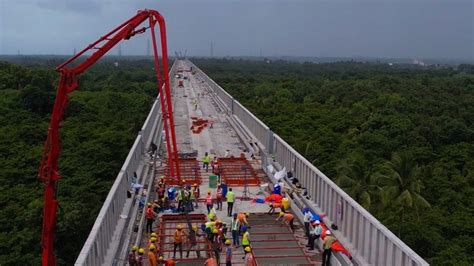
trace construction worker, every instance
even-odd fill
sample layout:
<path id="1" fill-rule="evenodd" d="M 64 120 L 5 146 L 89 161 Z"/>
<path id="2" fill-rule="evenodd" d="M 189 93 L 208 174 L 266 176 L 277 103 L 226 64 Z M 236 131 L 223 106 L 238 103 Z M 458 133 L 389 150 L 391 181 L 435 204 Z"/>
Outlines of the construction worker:
<path id="1" fill-rule="evenodd" d="M 225 241 L 226 249 L 226 266 L 231 266 L 232 264 L 232 250 L 231 241 L 232 240 L 228 239 Z"/>
<path id="2" fill-rule="evenodd" d="M 158 263 L 163 264 L 165 266 L 175 266 L 176 264 L 174 260 L 170 258 L 166 260 L 165 260 L 163 256 L 160 256 L 158 260 Z"/>
<path id="3" fill-rule="evenodd" d="M 136 254 L 138 250 L 138 246 L 133 246 L 130 253 L 129 252 L 128 258 L 128 262 L 130 266 L 136 266 L 137 264 L 137 254 Z"/>
<path id="4" fill-rule="evenodd" d="M 211 191 L 209 191 L 206 198 L 206 205 L 208 213 L 209 214 L 210 214 L 211 210 L 213 207 L 213 200 L 212 196 Z"/>
<path id="5" fill-rule="evenodd" d="M 233 241 L 233 245 L 236 247 L 240 246 L 239 245 L 239 233 L 240 223 L 238 219 L 237 218 L 237 213 L 234 213 L 233 218 L 231 222 L 231 229 Z"/>
<path id="6" fill-rule="evenodd" d="M 209 256 L 207 260 L 205 261 L 204 265 L 209 266 L 218 266 L 218 262 L 217 264 L 216 258 L 215 260 L 209 253 Z"/>
<path id="7" fill-rule="evenodd" d="M 310 208 L 304 208 L 303 210 L 304 218 L 303 216 L 304 225 L 305 235 L 309 240 L 310 230 L 310 220 L 312 219 L 312 215 L 309 209 Z"/>
<path id="8" fill-rule="evenodd" d="M 325 265 L 329 266 L 330 264 L 330 259 L 332 252 L 332 244 L 334 243 L 335 239 L 329 230 L 327 230 L 326 233 L 326 235 L 323 241 L 323 248 L 322 265 L 325 266 Z"/>
<path id="9" fill-rule="evenodd" d="M 198 237 L 202 236 L 196 231 L 198 231 L 198 227 L 196 225 L 192 225 L 191 231 L 190 231 L 188 235 L 189 245 L 186 254 L 186 258 L 190 257 L 189 256 L 190 251 L 192 248 L 196 248 L 197 244 L 197 237 Z M 198 248 L 197 247 L 196 252 L 197 258 L 200 258 L 200 252 Z"/>
<path id="10" fill-rule="evenodd" d="M 191 212 L 194 211 L 194 207 L 193 202 L 195 202 L 195 197 L 193 192 L 190 186 L 189 185 L 186 189 L 187 200 L 185 201 L 187 202 L 186 207 L 190 213 Z"/>
<path id="11" fill-rule="evenodd" d="M 249 227 L 249 223 L 248 223 L 246 218 L 249 216 L 249 213 L 239 213 L 237 216 L 237 220 L 238 220 L 240 224 L 239 226 L 242 227 L 244 225 L 248 227 Z M 241 234 L 241 232 L 243 231 L 239 230 Z"/>
<path id="12" fill-rule="evenodd" d="M 309 248 L 309 250 L 314 250 L 314 246 L 315 240 L 317 240 L 321 235 L 323 230 L 319 220 L 316 220 L 314 223 L 315 227 L 310 232 L 308 240 L 308 244 L 305 246 Z"/>
<path id="13" fill-rule="evenodd" d="M 211 159 L 208 153 L 209 152 L 205 152 L 205 154 L 203 158 L 203 169 L 206 169 L 206 173 L 207 171 L 208 173 L 209 165 Z"/>
<path id="14" fill-rule="evenodd" d="M 218 229 L 216 228 L 212 230 L 213 236 L 213 240 L 211 243 L 217 263 L 220 264 L 220 253 L 222 250 L 222 237 Z"/>
<path id="15" fill-rule="evenodd" d="M 144 264 L 144 260 L 143 253 L 144 255 L 144 250 L 145 249 L 141 248 L 138 250 L 137 263 L 136 265 L 139 266 L 143 266 Z"/>
<path id="16" fill-rule="evenodd" d="M 147 233 L 151 233 L 153 231 L 152 228 L 155 217 L 155 214 L 152 208 L 152 204 L 150 203 L 147 204 L 146 213 L 146 220 L 147 218 L 146 231 Z"/>
<path id="17" fill-rule="evenodd" d="M 277 217 L 275 221 L 277 221 L 281 218 L 283 218 L 282 221 L 282 223 L 285 223 L 289 225 L 292 232 L 294 232 L 294 216 L 290 213 L 280 212 L 279 216 Z"/>
<path id="18" fill-rule="evenodd" d="M 245 253 L 245 258 L 244 256 L 245 261 L 245 265 L 248 266 L 256 266 L 255 261 L 252 254 L 251 249 L 250 247 L 246 247 L 244 251 Z"/>
<path id="19" fill-rule="evenodd" d="M 180 254 L 180 258 L 182 258 L 182 256 L 183 246 L 182 248 L 184 233 L 182 229 L 182 225 L 179 224 L 178 226 L 177 224 L 177 228 L 173 236 L 174 240 L 174 246 L 173 255 L 173 259 L 177 258 L 176 257 L 176 249 L 179 247 Z"/>
<path id="20" fill-rule="evenodd" d="M 282 203 L 272 202 L 274 203 L 270 203 L 269 206 L 270 210 L 269 208 L 268 214 L 274 214 L 276 209 L 276 208 L 280 208 L 280 212 L 284 211 L 283 206 L 282 208 Z"/>
<path id="21" fill-rule="evenodd" d="M 242 226 L 242 230 L 243 234 L 242 239 L 242 246 L 244 250 L 245 253 L 247 253 L 246 248 L 250 246 L 250 236 L 246 226 Z"/>
<path id="22" fill-rule="evenodd" d="M 228 217 L 231 217 L 233 208 L 234 200 L 235 200 L 235 196 L 233 191 L 232 188 L 229 188 L 229 190 L 226 195 L 227 201 L 227 213 Z"/>
<path id="23" fill-rule="evenodd" d="M 198 208 L 198 200 L 200 196 L 200 189 L 197 183 L 196 182 L 193 186 L 193 190 L 192 191 L 194 196 L 195 204 L 195 208 Z"/>
<path id="24" fill-rule="evenodd" d="M 149 250 L 148 255 L 149 265 L 152 266 L 156 266 L 158 265 L 157 258 L 155 251 L 156 249 L 155 245 L 151 244 L 150 246 L 149 244 Z"/>
<path id="25" fill-rule="evenodd" d="M 184 211 L 184 206 L 185 194 L 185 190 L 183 186 L 178 192 L 178 205 L 177 209 L 179 213 L 180 212 Z"/>
<path id="26" fill-rule="evenodd" d="M 222 210 L 222 202 L 223 194 L 223 190 L 221 185 L 218 185 L 216 193 L 217 210 L 223 211 Z"/>

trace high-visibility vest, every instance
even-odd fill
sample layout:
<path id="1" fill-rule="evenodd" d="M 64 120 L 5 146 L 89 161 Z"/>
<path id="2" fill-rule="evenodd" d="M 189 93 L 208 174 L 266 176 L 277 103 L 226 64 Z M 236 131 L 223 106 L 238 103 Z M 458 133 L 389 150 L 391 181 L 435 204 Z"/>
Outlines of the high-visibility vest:
<path id="1" fill-rule="evenodd" d="M 204 164 L 205 163 L 209 163 L 210 161 L 210 156 L 208 155 L 209 156 L 204 156 L 203 159 Z"/>
<path id="2" fill-rule="evenodd" d="M 248 240 L 249 236 L 249 232 L 245 232 L 243 235 L 242 240 L 242 245 L 250 245 L 249 238 Z"/>
<path id="3" fill-rule="evenodd" d="M 206 204 L 209 205 L 213 205 L 212 195 L 208 195 L 207 199 L 206 200 Z"/>
<path id="4" fill-rule="evenodd" d="M 237 219 L 233 219 L 231 223 L 231 230 L 236 231 L 238 230 L 240 222 L 239 224 L 239 221 Z"/>
<path id="5" fill-rule="evenodd" d="M 234 192 L 233 191 L 229 191 L 226 196 L 227 198 L 227 202 L 232 203 L 234 202 L 234 197 L 235 199 L 234 194 Z"/>
<path id="6" fill-rule="evenodd" d="M 184 189 L 181 189 L 178 194 L 178 200 L 183 200 L 184 198 Z"/>

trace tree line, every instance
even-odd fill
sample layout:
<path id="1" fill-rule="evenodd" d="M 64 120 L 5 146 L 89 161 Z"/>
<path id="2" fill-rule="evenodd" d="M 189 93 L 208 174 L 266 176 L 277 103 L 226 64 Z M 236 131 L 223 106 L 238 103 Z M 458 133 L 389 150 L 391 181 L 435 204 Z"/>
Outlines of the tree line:
<path id="1" fill-rule="evenodd" d="M 463 65 L 458 68 L 426 67 L 356 62 L 340 62 L 323 64 L 216 59 L 212 60 L 192 60 L 212 78 L 291 145 L 321 170 L 426 260 L 433 265 L 472 265 L 474 261 L 474 138 L 474 77 L 471 65 Z"/>

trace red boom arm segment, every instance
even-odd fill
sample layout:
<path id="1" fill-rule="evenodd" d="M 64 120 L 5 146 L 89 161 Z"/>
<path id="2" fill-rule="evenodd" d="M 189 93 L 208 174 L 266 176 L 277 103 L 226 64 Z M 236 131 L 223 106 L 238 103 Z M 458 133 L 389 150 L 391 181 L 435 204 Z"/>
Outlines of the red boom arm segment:
<path id="1" fill-rule="evenodd" d="M 171 92 L 169 83 L 168 62 L 165 22 L 160 13 L 154 10 L 139 10 L 137 14 L 102 37 L 56 68 L 61 75 L 59 82 L 46 140 L 39 170 L 39 180 L 45 184 L 44 200 L 42 242 L 42 265 L 56 265 L 54 246 L 56 219 L 56 214 L 58 203 L 56 198 L 57 182 L 60 178 L 58 166 L 58 160 L 60 152 L 60 140 L 59 129 L 68 101 L 68 94 L 78 88 L 77 76 L 85 71 L 118 43 L 123 40 L 127 40 L 136 35 L 144 32 L 150 27 L 152 36 L 156 75 L 158 82 L 158 92 L 160 96 L 168 155 L 168 161 L 171 177 L 176 178 L 180 181 L 179 163 L 171 100 Z M 95 50 L 86 60 L 73 67 L 67 66 L 90 50 Z M 158 53 L 157 42 L 155 36 L 155 26 L 157 22 L 159 27 L 161 44 L 161 69 L 160 65 L 160 57 Z M 141 24 L 148 20 L 148 26 L 136 29 Z"/>

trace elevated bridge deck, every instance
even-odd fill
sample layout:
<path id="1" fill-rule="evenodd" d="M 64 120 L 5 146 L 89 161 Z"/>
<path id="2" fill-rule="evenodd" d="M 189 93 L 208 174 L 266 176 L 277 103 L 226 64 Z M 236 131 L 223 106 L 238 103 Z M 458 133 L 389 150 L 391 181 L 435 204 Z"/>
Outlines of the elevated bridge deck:
<path id="1" fill-rule="evenodd" d="M 179 152 L 184 157 L 195 157 L 200 160 L 206 151 L 218 157 L 244 157 L 249 163 L 239 167 L 242 175 L 246 175 L 250 165 L 254 172 L 250 176 L 247 196 L 252 199 L 267 197 L 270 188 L 276 181 L 275 172 L 282 169 L 292 172 L 305 189 L 308 195 L 298 192 L 292 193 L 291 210 L 297 218 L 296 229 L 294 233 L 274 220 L 274 216 L 264 214 L 268 209 L 268 205 L 237 199 L 233 212 L 250 212 L 249 222 L 254 225 L 250 232 L 254 255 L 258 265 L 316 265 L 321 262 L 319 251 L 308 252 L 304 247 L 306 239 L 303 235 L 301 208 L 308 207 L 316 214 L 324 214 L 322 220 L 326 225 L 337 224 L 339 229 L 332 232 L 353 257 L 351 262 L 347 256 L 337 253 L 332 258 L 332 265 L 429 265 L 321 172 L 191 62 L 187 60 L 179 60 L 174 63 L 170 73 L 173 94 L 176 130 Z M 146 247 L 149 235 L 145 233 L 145 218 L 142 204 L 156 199 L 155 185 L 158 178 L 166 172 L 166 161 L 161 158 L 150 158 L 147 152 L 152 141 L 163 148 L 162 124 L 159 99 L 157 99 L 111 189 L 75 265 L 126 265 L 126 258 L 132 244 Z M 201 191 L 199 206 L 190 214 L 195 215 L 208 214 L 202 199 L 210 186 L 209 178 L 210 170 L 203 169 L 201 164 L 191 160 L 182 165 L 188 179 L 199 178 Z M 155 223 L 153 229 L 162 234 L 163 256 L 170 257 L 169 235 L 173 230 L 174 222 Z M 231 184 L 238 199 L 244 194 L 244 182 L 238 180 L 238 166 L 226 177 L 235 181 Z M 234 248 L 233 265 L 243 265 L 242 248 Z M 217 216 L 229 225 L 231 220 L 227 215 L 227 207 L 224 202 L 222 211 L 217 209 Z M 184 71 L 183 87 L 177 87 L 178 81 L 174 76 L 178 67 L 188 71 Z M 195 252 L 191 252 L 190 257 L 182 260 L 179 264 L 202 263 L 196 256 Z M 196 119 L 207 120 L 206 126 L 198 122 L 199 129 L 191 127 Z M 286 178 L 283 183 L 287 189 L 295 189 Z M 200 247 L 204 253 L 208 247 L 204 243 Z M 226 179 L 225 166 L 221 177 Z M 198 182 L 189 180 L 189 184 Z M 198 224 L 198 219 L 191 222 Z"/>

